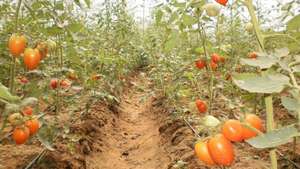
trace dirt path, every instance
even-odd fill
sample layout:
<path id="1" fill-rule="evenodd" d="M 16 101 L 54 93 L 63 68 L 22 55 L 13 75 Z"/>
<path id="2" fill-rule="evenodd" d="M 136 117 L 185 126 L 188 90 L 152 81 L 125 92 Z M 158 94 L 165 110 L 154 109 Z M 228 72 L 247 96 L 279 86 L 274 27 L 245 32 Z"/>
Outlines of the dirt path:
<path id="1" fill-rule="evenodd" d="M 161 144 L 161 138 L 159 132 L 159 125 L 154 114 L 151 112 L 152 100 L 151 96 L 148 95 L 152 91 L 148 88 L 149 82 L 142 72 L 138 77 L 134 78 L 131 83 L 132 85 L 123 97 L 120 105 L 121 111 L 113 126 L 110 128 L 106 128 L 106 134 L 103 139 L 105 149 L 101 152 L 93 154 L 87 161 L 87 168 L 92 169 L 167 169 L 170 159 Z"/>

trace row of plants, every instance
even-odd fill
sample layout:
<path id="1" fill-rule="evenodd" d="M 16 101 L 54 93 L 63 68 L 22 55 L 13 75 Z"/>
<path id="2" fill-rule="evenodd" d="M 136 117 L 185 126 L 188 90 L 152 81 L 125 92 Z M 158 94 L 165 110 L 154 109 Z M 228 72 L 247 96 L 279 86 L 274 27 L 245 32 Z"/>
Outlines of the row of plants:
<path id="1" fill-rule="evenodd" d="M 131 72 L 140 67 L 147 65 L 147 55 L 140 43 L 141 35 L 137 33 L 139 28 L 126 10 L 126 1 L 113 2 L 105 1 L 99 10 L 95 11 L 91 8 L 91 1 L 87 0 L 82 2 L 76 0 L 67 2 L 62 0 L 35 0 L 31 1 L 23 0 L 10 1 L 5 0 L 0 2 L 0 35 L 1 39 L 0 48 L 0 128 L 0 138 L 1 144 L 12 144 L 11 139 L 17 144 L 31 144 L 35 135 L 46 149 L 53 150 L 53 145 L 57 138 L 64 137 L 67 142 L 75 142 L 72 138 L 68 136 L 68 128 L 74 121 L 74 109 L 78 108 L 83 98 L 87 97 L 85 114 L 89 112 L 89 107 L 100 99 L 112 104 L 118 104 L 118 95 L 121 91 L 124 78 Z M 59 118 L 62 113 L 67 113 L 71 118 L 66 124 L 60 124 Z M 84 12 L 90 10 L 88 14 Z M 45 118 L 50 116 L 55 118 Z"/>
<path id="2" fill-rule="evenodd" d="M 182 2 L 173 0 L 165 4 L 160 4 L 154 12 L 155 23 L 148 28 L 145 46 L 151 55 L 152 63 L 158 66 L 151 70 L 152 77 L 157 85 L 157 89 L 167 96 L 169 105 L 176 108 L 174 114 L 189 119 L 193 122 L 210 128 L 208 137 L 200 137 L 199 133 L 194 133 L 201 139 L 195 145 L 195 151 L 200 160 L 208 165 L 231 166 L 234 162 L 235 153 L 231 142 L 244 141 L 255 148 L 269 150 L 271 168 L 280 168 L 277 161 L 278 147 L 294 140 L 292 152 L 296 153 L 297 137 L 299 137 L 299 121 L 300 117 L 298 107 L 299 102 L 298 65 L 300 35 L 299 30 L 300 16 L 292 12 L 299 2 L 293 1 L 281 5 L 283 14 L 282 19 L 286 23 L 285 27 L 262 29 L 261 25 L 269 18 L 258 13 L 263 10 L 251 0 L 239 0 L 231 2 L 224 0 L 209 1 L 197 0 Z M 235 119 L 231 119 L 232 115 L 228 113 L 225 117 L 221 117 L 216 106 L 220 105 L 219 100 L 216 96 L 225 97 L 228 104 L 234 105 L 235 110 L 240 109 L 234 115 Z M 275 122 L 276 114 L 274 114 L 274 97 L 276 101 L 276 107 L 284 106 L 293 118 L 289 123 Z M 189 111 L 200 111 L 200 120 L 196 122 L 184 113 Z M 288 156 L 290 161 L 297 160 L 291 156 Z"/>

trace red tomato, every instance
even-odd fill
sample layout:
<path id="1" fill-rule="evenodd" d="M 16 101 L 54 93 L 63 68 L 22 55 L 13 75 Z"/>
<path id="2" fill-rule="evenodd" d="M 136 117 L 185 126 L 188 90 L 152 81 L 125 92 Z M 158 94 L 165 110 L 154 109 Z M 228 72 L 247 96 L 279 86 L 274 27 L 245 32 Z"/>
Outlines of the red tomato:
<path id="1" fill-rule="evenodd" d="M 26 40 L 25 36 L 21 36 L 14 34 L 10 37 L 8 44 L 9 49 L 11 54 L 16 57 L 20 55 L 20 54 L 24 52 L 26 45 Z"/>
<path id="2" fill-rule="evenodd" d="M 228 0 L 217 0 L 215 1 L 224 6 L 228 5 L 227 4 Z"/>
<path id="3" fill-rule="evenodd" d="M 218 65 L 213 61 L 211 61 L 210 64 L 211 69 L 214 71 L 217 69 Z"/>
<path id="4" fill-rule="evenodd" d="M 222 133 L 228 140 L 236 142 L 239 142 L 243 140 L 243 127 L 239 121 L 237 120 L 229 120 L 223 125 L 222 132 Z"/>
<path id="5" fill-rule="evenodd" d="M 15 142 L 17 145 L 25 143 L 29 137 L 30 133 L 29 129 L 26 127 L 16 127 L 13 132 L 12 137 Z"/>
<path id="6" fill-rule="evenodd" d="M 221 61 L 221 56 L 217 55 L 219 54 L 213 53 L 211 56 L 211 60 L 215 63 L 217 63 Z"/>
<path id="7" fill-rule="evenodd" d="M 207 106 L 205 102 L 199 99 L 197 101 L 196 99 L 196 104 L 197 108 L 200 113 L 205 113 L 207 110 Z"/>
<path id="8" fill-rule="evenodd" d="M 37 49 L 27 48 L 24 53 L 24 63 L 27 68 L 27 69 L 32 70 L 36 69 L 38 66 L 40 62 L 41 58 L 40 52 Z"/>
<path id="9" fill-rule="evenodd" d="M 229 166 L 233 163 L 234 159 L 234 150 L 232 145 L 230 141 L 225 138 L 222 134 L 219 134 L 215 136 L 208 141 L 208 149 L 211 156 L 213 160 L 216 164 L 225 166 Z"/>
<path id="10" fill-rule="evenodd" d="M 201 60 L 197 60 L 195 63 L 195 64 L 198 69 L 202 69 L 205 68 L 206 64 L 205 60 L 199 59 Z"/>
<path id="11" fill-rule="evenodd" d="M 32 135 L 36 134 L 39 128 L 39 121 L 36 119 L 31 119 L 33 120 L 29 120 L 25 122 L 26 128 L 27 126 L 30 132 L 30 135 Z"/>
<path id="12" fill-rule="evenodd" d="M 29 116 L 33 114 L 33 110 L 32 107 L 28 106 L 26 106 L 22 111 L 23 115 L 29 115 Z"/>
<path id="13" fill-rule="evenodd" d="M 58 85 L 58 80 L 56 79 L 51 79 L 50 83 L 50 87 L 53 89 L 56 89 Z"/>
<path id="14" fill-rule="evenodd" d="M 257 53 L 253 52 L 249 53 L 248 57 L 252 59 L 256 59 L 257 57 Z"/>
<path id="15" fill-rule="evenodd" d="M 215 165 L 215 162 L 213 161 L 211 156 L 208 150 L 208 147 L 207 142 L 204 142 L 200 141 L 196 143 L 194 149 L 197 157 L 203 162 L 208 165 Z"/>
<path id="16" fill-rule="evenodd" d="M 245 121 L 246 123 L 260 131 L 263 131 L 263 124 L 261 119 L 256 115 L 252 114 L 247 114 L 249 115 L 246 115 Z M 254 130 L 253 132 L 252 130 L 245 127 L 243 127 L 243 138 L 245 139 L 249 139 L 257 136 L 257 134 Z"/>

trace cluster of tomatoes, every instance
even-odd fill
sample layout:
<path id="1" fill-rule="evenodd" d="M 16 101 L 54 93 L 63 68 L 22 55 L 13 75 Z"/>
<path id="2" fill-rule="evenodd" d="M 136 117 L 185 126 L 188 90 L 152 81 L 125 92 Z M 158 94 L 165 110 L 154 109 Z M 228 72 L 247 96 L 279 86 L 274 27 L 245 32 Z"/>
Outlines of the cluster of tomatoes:
<path id="1" fill-rule="evenodd" d="M 51 79 L 50 82 L 50 88 L 54 90 L 58 88 L 59 87 L 63 88 L 61 89 L 66 89 L 70 87 L 71 86 L 71 82 L 68 80 L 67 79 L 59 80 L 55 78 L 53 79 Z"/>
<path id="2" fill-rule="evenodd" d="M 218 67 L 218 64 L 226 62 L 225 61 L 225 57 L 219 55 L 215 53 L 214 52 L 211 56 L 211 57 L 209 65 L 211 69 L 211 70 L 215 71 Z M 200 59 L 196 61 L 195 60 L 195 64 L 198 69 L 202 69 L 206 67 L 207 67 L 207 61 L 204 59 Z"/>
<path id="3" fill-rule="evenodd" d="M 23 54 L 24 65 L 25 65 L 28 70 L 33 70 L 37 68 L 40 63 L 41 60 L 47 56 L 48 50 L 48 46 L 46 42 L 40 42 L 36 44 L 35 48 L 26 48 L 27 44 L 27 41 L 24 35 L 20 35 L 14 34 L 9 38 L 8 44 L 9 50 L 12 55 L 12 56 L 17 57 L 21 56 Z"/>
<path id="4" fill-rule="evenodd" d="M 23 107 L 22 113 L 14 113 L 9 116 L 8 120 L 9 122 L 14 128 L 12 135 L 13 140 L 14 140 L 17 145 L 22 144 L 23 144 L 32 136 L 38 132 L 40 126 L 39 121 L 33 114 L 33 108 L 29 106 L 28 106 L 24 108 Z"/>
<path id="5" fill-rule="evenodd" d="M 230 166 L 234 161 L 234 150 L 232 142 L 240 142 L 257 136 L 257 133 L 249 127 L 254 128 L 259 131 L 263 132 L 263 124 L 261 119 L 257 116 L 253 114 L 248 114 L 245 118 L 244 124 L 237 120 L 229 120 L 225 122 L 221 130 L 221 133 L 214 136 L 204 141 L 198 141 L 195 145 L 195 152 L 197 156 L 201 161 L 207 165 L 211 165 Z"/>

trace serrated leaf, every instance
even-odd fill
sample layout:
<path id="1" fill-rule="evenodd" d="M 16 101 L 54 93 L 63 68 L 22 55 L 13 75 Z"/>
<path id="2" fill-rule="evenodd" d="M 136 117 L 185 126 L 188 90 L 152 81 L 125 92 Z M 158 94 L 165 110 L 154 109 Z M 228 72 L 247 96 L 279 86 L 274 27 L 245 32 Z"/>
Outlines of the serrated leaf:
<path id="1" fill-rule="evenodd" d="M 208 126 L 209 127 L 215 127 L 220 124 L 220 122 L 216 117 L 209 115 L 208 115 L 204 117 L 203 122 L 204 120 L 204 125 Z"/>
<path id="2" fill-rule="evenodd" d="M 257 137 L 250 139 L 246 140 L 247 143 L 256 148 L 262 149 L 265 148 L 271 148 L 279 146 L 287 143 L 294 137 L 299 136 L 300 133 L 298 131 L 293 124 L 292 126 L 288 126 L 277 130 L 274 130 L 265 134 L 257 136 Z"/>
<path id="3" fill-rule="evenodd" d="M 288 77 L 282 74 L 278 73 L 268 73 L 261 75 L 256 74 L 252 73 L 243 73 L 241 74 L 234 74 L 233 77 L 233 81 L 236 85 L 242 89 L 249 91 L 247 92 L 256 93 L 278 93 L 282 91 L 285 87 L 286 85 L 290 85 Z"/>
<path id="4" fill-rule="evenodd" d="M 248 59 L 242 58 L 241 61 L 242 64 L 251 66 L 258 67 L 261 69 L 266 69 L 271 67 L 276 64 L 278 60 L 276 58 L 268 56 L 258 56 L 257 59 Z"/>

